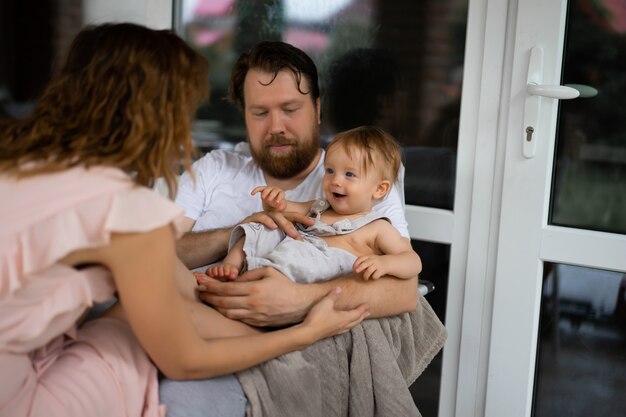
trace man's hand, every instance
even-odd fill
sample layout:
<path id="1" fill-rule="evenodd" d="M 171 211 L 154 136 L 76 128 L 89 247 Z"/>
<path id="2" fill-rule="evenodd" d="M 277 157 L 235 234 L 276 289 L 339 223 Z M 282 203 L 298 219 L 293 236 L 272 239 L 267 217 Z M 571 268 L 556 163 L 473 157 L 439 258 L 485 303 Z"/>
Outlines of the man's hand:
<path id="1" fill-rule="evenodd" d="M 311 218 L 305 215 L 294 212 L 284 212 L 272 211 L 270 212 L 262 212 L 254 213 L 244 219 L 241 223 L 246 223 L 255 222 L 260 223 L 273 230 L 274 229 L 279 228 L 292 238 L 298 240 L 302 240 L 293 223 L 300 223 L 309 226 L 313 225 L 316 222 Z"/>
<path id="2" fill-rule="evenodd" d="M 310 309 L 319 299 L 323 298 L 327 291 L 321 290 L 315 286 L 295 283 L 278 271 L 270 267 L 265 267 L 245 272 L 239 277 L 237 282 L 221 282 L 196 273 L 199 286 L 198 290 L 200 298 L 228 318 L 239 320 L 251 325 L 261 327 L 286 325 L 302 321 Z"/>

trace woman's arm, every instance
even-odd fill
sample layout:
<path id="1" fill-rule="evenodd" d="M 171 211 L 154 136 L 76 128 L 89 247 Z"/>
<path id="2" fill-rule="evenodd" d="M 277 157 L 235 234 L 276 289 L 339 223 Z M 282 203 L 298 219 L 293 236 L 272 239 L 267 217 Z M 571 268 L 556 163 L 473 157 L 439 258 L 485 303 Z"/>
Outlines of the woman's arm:
<path id="1" fill-rule="evenodd" d="M 113 234 L 109 246 L 83 251 L 81 261 L 97 262 L 106 265 L 112 272 L 126 318 L 144 349 L 156 364 L 171 379 L 191 379 L 211 377 L 244 369 L 290 351 L 300 349 L 322 338 L 347 331 L 366 316 L 366 306 L 347 311 L 336 311 L 333 305 L 338 295 L 335 291 L 321 301 L 302 324 L 278 331 L 247 336 L 227 337 L 232 330 L 225 322 L 211 330 L 209 323 L 216 316 L 207 309 L 198 309 L 191 313 L 202 316 L 193 321 L 201 322 L 207 320 L 203 336 L 197 331 L 191 319 L 187 302 L 180 294 L 174 279 L 176 261 L 173 234 L 169 225 L 147 233 Z"/>

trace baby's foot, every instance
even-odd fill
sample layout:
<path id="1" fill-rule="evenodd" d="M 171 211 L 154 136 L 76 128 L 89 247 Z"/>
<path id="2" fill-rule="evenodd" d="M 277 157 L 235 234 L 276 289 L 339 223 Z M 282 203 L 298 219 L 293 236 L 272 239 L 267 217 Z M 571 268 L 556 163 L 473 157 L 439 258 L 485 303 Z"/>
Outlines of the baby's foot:
<path id="1" fill-rule="evenodd" d="M 235 281 L 239 274 L 239 268 L 234 265 L 226 263 L 222 263 L 214 266 L 209 267 L 206 272 L 207 276 L 223 281 Z"/>

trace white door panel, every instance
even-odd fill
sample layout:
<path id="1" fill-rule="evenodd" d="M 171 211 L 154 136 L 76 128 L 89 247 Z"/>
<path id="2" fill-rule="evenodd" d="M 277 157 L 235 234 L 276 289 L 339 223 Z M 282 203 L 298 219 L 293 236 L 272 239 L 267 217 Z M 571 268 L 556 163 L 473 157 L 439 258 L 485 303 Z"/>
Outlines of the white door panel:
<path id="1" fill-rule="evenodd" d="M 529 96 L 527 89 L 529 61 L 533 47 L 543 48 L 542 84 L 560 85 L 567 2 L 562 0 L 536 1 L 519 1 L 517 9 L 510 87 L 510 100 L 503 103 L 502 111 L 507 112 L 506 141 L 500 224 L 497 248 L 493 309 L 486 392 L 485 415 L 491 417 L 512 416 L 526 417 L 532 414 L 541 302 L 544 289 L 544 261 L 626 272 L 626 235 L 550 225 L 551 202 L 558 109 L 558 99 L 539 97 L 541 109 L 533 126 L 533 139 L 536 147 L 532 155 L 524 155 L 524 145 L 530 118 L 524 114 Z"/>

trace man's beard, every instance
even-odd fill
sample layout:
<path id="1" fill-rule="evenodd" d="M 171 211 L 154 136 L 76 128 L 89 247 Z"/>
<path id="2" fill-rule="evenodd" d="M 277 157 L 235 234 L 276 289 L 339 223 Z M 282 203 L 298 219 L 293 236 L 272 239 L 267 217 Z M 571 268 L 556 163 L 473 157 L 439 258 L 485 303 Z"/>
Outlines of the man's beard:
<path id="1" fill-rule="evenodd" d="M 264 143 L 258 152 L 252 147 L 250 147 L 251 155 L 261 169 L 272 177 L 279 179 L 287 179 L 293 177 L 307 169 L 317 155 L 321 146 L 320 142 L 319 129 L 316 125 L 309 137 L 299 139 L 288 139 L 281 135 L 273 135 L 268 141 Z M 291 145 L 291 151 L 280 154 L 275 154 L 270 151 L 270 145 Z"/>

